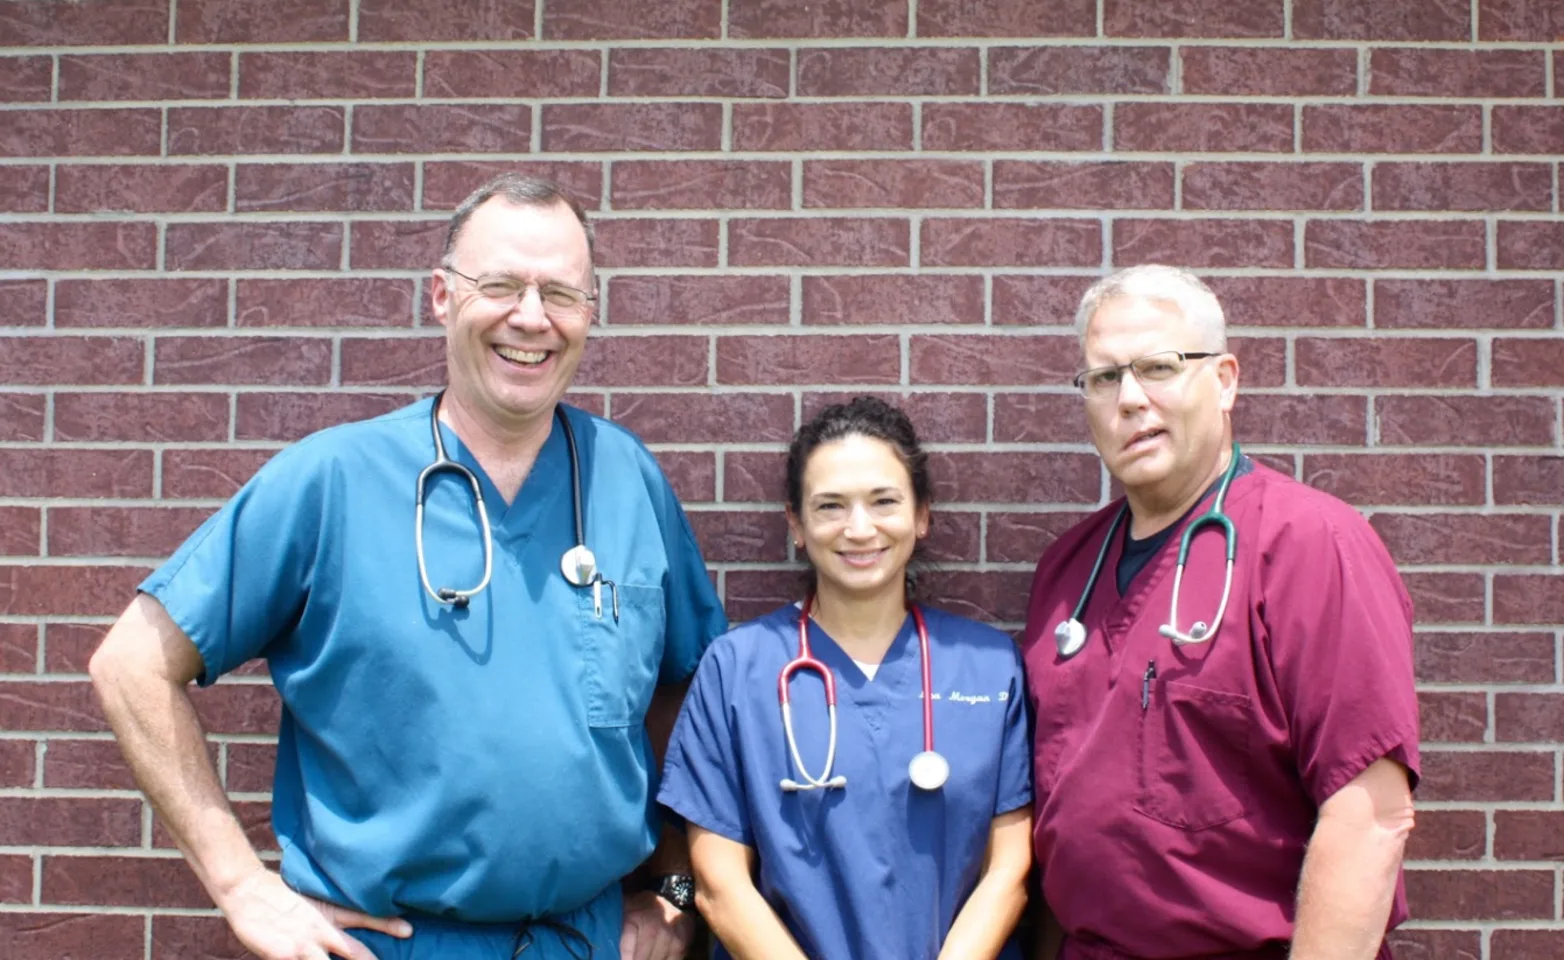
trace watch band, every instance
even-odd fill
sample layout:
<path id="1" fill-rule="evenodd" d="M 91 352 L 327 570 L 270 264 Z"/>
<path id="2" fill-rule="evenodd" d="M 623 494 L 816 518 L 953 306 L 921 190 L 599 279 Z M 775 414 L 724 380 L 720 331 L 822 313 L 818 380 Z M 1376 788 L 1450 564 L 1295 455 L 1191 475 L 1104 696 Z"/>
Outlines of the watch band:
<path id="1" fill-rule="evenodd" d="M 666 874 L 657 878 L 656 893 L 683 912 L 690 912 L 695 908 L 695 887 L 694 878 L 687 874 Z"/>

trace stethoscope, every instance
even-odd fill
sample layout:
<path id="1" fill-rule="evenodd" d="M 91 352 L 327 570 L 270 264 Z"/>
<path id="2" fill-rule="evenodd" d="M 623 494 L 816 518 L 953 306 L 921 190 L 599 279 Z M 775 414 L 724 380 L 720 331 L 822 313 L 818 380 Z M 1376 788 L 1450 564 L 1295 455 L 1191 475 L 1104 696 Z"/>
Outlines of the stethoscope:
<path id="1" fill-rule="evenodd" d="M 808 638 L 808 625 L 814 598 L 812 594 L 804 601 L 798 621 L 799 654 L 782 668 L 778 681 L 779 697 L 786 740 L 793 763 L 805 782 L 800 783 L 789 778 L 781 779 L 780 786 L 784 793 L 845 787 L 847 781 L 844 775 L 831 776 L 837 741 L 837 702 L 833 675 L 827 665 L 812 656 Z M 809 775 L 800 755 L 793 727 L 789 687 L 790 677 L 799 670 L 812 670 L 823 678 L 829 721 L 829 738 L 827 755 L 822 773 L 818 778 Z M 929 639 L 923 615 L 917 605 L 909 605 L 919 639 L 922 680 L 923 750 L 911 759 L 908 770 L 911 783 L 926 791 L 938 790 L 949 777 L 949 765 L 945 758 L 934 750 L 932 703 L 932 684 Z"/>
<path id="2" fill-rule="evenodd" d="M 1230 463 L 1225 471 L 1210 509 L 1190 522 L 1181 535 L 1173 587 L 1169 622 L 1159 626 L 1159 633 L 1179 646 L 1209 642 L 1220 627 L 1229 599 L 1237 541 L 1236 528 L 1223 509 L 1226 494 L 1240 467 L 1241 455 L 1239 444 L 1233 442 Z M 1178 610 L 1182 579 L 1193 539 L 1199 528 L 1209 524 L 1219 525 L 1223 532 L 1226 556 L 1226 568 L 1223 593 L 1212 624 L 1196 621 L 1187 634 L 1178 629 Z M 1069 619 L 1058 624 L 1054 633 L 1059 653 L 1063 658 L 1071 658 L 1083 648 L 1087 634 L 1081 620 L 1100 574 L 1110 547 L 1128 511 L 1127 502 L 1116 514 L 1097 556 L 1084 590 Z"/>
<path id="3" fill-rule="evenodd" d="M 470 469 L 448 457 L 442 439 L 438 418 L 439 407 L 444 391 L 440 391 L 431 404 L 430 422 L 436 459 L 422 470 L 417 480 L 415 531 L 417 562 L 423 588 L 437 602 L 450 604 L 457 609 L 465 608 L 472 598 L 487 587 L 492 575 L 493 547 L 485 500 L 477 477 Z M 463 477 L 470 485 L 476 503 L 483 540 L 484 572 L 477 585 L 468 589 L 432 586 L 427 573 L 423 533 L 426 489 L 429 479 L 441 472 L 451 472 Z M 562 429 L 567 446 L 570 465 L 575 544 L 561 558 L 561 570 L 566 580 L 576 587 L 593 586 L 594 614 L 602 616 L 601 588 L 606 584 L 610 588 L 613 615 L 616 621 L 620 618 L 616 584 L 604 578 L 597 566 L 594 553 L 586 546 L 578 450 L 572 426 L 562 406 L 556 405 L 555 416 Z"/>

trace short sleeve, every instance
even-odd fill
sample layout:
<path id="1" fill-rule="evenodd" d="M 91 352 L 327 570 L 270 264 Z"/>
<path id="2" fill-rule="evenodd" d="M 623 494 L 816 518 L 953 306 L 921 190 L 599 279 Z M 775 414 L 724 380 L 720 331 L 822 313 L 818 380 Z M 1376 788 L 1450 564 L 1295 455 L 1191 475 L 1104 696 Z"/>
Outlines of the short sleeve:
<path id="1" fill-rule="evenodd" d="M 669 744 L 657 801 L 687 821 L 739 843 L 754 846 L 743 788 L 741 761 L 737 754 L 737 733 L 730 724 L 722 651 L 714 649 L 704 657 L 686 696 Z"/>
<path id="2" fill-rule="evenodd" d="M 1031 805 L 1033 798 L 1032 779 L 1031 732 L 1028 701 L 1019 649 L 1012 649 L 1012 670 L 1007 692 L 1006 710 L 1000 750 L 999 788 L 996 792 L 995 816 Z"/>
<path id="3" fill-rule="evenodd" d="M 320 528 L 320 497 L 296 446 L 274 457 L 225 505 L 197 529 L 172 557 L 140 584 L 139 590 L 155 598 L 195 645 L 204 663 L 198 683 L 209 686 L 221 675 L 258 656 L 297 619 L 307 599 L 314 569 Z"/>
<path id="4" fill-rule="evenodd" d="M 1284 701 L 1300 778 L 1317 806 L 1377 760 L 1388 756 L 1406 766 L 1414 787 L 1419 777 L 1418 714 L 1413 672 L 1411 603 L 1392 560 L 1366 520 L 1344 506 L 1313 520 L 1303 519 L 1284 526 L 1269 548 L 1267 575 L 1263 588 L 1274 673 Z"/>
<path id="5" fill-rule="evenodd" d="M 668 483 L 659 472 L 657 479 L 662 488 L 662 503 L 659 511 L 668 562 L 667 580 L 664 585 L 666 601 L 666 638 L 658 682 L 666 684 L 683 683 L 691 677 L 711 641 L 727 630 L 727 620 L 687 517 Z"/>

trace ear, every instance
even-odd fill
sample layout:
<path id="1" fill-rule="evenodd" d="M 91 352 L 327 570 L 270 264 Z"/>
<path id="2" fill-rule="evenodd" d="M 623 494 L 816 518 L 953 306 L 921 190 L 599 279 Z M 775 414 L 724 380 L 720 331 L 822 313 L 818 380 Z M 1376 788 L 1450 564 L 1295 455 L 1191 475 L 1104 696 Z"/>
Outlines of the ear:
<path id="1" fill-rule="evenodd" d="M 447 326 L 451 295 L 451 289 L 449 283 L 449 275 L 443 270 L 436 268 L 431 273 L 429 281 L 430 304 L 431 312 L 434 317 L 441 326 Z"/>
<path id="2" fill-rule="evenodd" d="M 931 511 L 927 503 L 918 505 L 915 513 L 916 525 L 916 529 L 920 531 L 919 536 L 921 538 L 927 535 L 931 529 Z"/>
<path id="3" fill-rule="evenodd" d="M 789 531 L 790 538 L 793 543 L 797 544 L 803 541 L 803 536 L 802 527 L 798 517 L 790 506 L 785 506 L 785 514 Z"/>
<path id="4" fill-rule="evenodd" d="M 1235 405 L 1240 374 L 1240 366 L 1237 357 L 1231 354 L 1225 354 L 1218 358 L 1217 371 L 1220 392 L 1219 397 L 1220 409 L 1225 413 L 1230 413 Z"/>

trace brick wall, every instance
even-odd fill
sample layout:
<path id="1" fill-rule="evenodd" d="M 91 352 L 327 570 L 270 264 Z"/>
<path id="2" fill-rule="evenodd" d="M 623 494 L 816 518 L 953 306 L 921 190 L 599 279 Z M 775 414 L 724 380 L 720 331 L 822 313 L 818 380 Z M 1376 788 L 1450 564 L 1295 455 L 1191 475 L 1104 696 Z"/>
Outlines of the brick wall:
<path id="1" fill-rule="evenodd" d="M 279 446 L 325 424 L 391 409 L 439 384 L 442 354 L 422 283 L 450 206 L 490 172 L 524 167 L 559 177 L 596 212 L 606 302 L 577 397 L 644 435 L 676 480 L 735 617 L 766 608 L 786 590 L 790 557 L 776 499 L 781 448 L 800 418 L 828 398 L 868 389 L 904 397 L 937 452 L 939 589 L 956 606 L 1014 626 L 1023 614 L 1029 566 L 1052 535 L 1108 495 L 1067 382 L 1075 362 L 1067 324 L 1075 296 L 1106 267 L 1161 260 L 1200 268 L 1227 302 L 1244 371 L 1238 434 L 1272 463 L 1365 509 L 1398 558 L 1417 601 L 1426 767 L 1409 881 L 1415 920 L 1400 938 L 1402 958 L 1516 960 L 1564 955 L 1559 859 L 1564 856 L 1561 510 L 1564 506 L 1564 224 L 1558 219 L 1564 132 L 1564 3 L 1559 0 L 542 0 L 508 3 L 479 0 L 29 0 L 0 3 L 0 944 L 7 958 L 228 957 L 236 950 L 129 781 L 83 676 L 86 657 L 136 581 Z M 222 776 L 263 844 L 275 700 L 259 671 L 198 696 Z"/>

